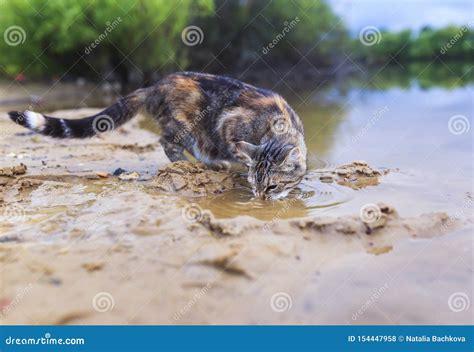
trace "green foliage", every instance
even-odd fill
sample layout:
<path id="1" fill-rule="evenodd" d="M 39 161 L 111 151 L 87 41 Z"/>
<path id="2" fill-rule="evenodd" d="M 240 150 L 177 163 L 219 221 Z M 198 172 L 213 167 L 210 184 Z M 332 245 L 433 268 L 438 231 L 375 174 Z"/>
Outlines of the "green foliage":
<path id="1" fill-rule="evenodd" d="M 115 78 L 125 82 L 132 78 L 142 83 L 168 71 L 188 69 L 228 73 L 245 72 L 248 68 L 272 70 L 280 65 L 292 68 L 298 63 L 321 67 L 337 66 L 346 60 L 346 55 L 369 65 L 384 65 L 395 60 L 399 62 L 427 61 L 439 56 L 445 60 L 467 60 L 472 57 L 473 31 L 465 27 L 450 26 L 440 29 L 425 28 L 416 35 L 407 30 L 395 33 L 382 31 L 380 42 L 366 47 L 357 39 L 351 40 L 342 22 L 324 0 L 266 0 L 67 0 L 55 1 L 33 0 L 9 0 L 0 4 L 0 34 L 6 35 L 13 27 L 21 40 L 15 46 L 0 38 L 0 74 L 15 75 L 22 73 L 29 78 L 84 76 L 96 80 Z M 183 29 L 191 25 L 200 27 L 204 40 L 197 45 L 186 45 L 182 39 Z"/>
<path id="2" fill-rule="evenodd" d="M 181 39 L 181 32 L 191 18 L 210 14 L 213 9 L 213 0 L 180 0 L 178 5 L 175 1 L 161 0 L 67 0 L 45 2 L 41 0 L 10 0 L 1 5 L 0 28 L 3 33 L 12 26 L 20 26 L 26 35 L 25 43 L 13 46 L 0 40 L 0 64 L 8 74 L 24 73 L 28 76 L 48 76 L 65 72 L 80 74 L 88 73 L 102 77 L 106 71 L 118 70 L 127 74 L 138 67 L 140 71 L 149 72 L 159 68 L 164 69 L 186 64 L 186 57 Z M 87 55 L 86 50 L 97 38 L 103 38 Z"/>
<path id="3" fill-rule="evenodd" d="M 385 31 L 380 32 L 380 42 L 377 43 L 370 46 L 365 46 L 358 42 L 357 43 L 362 56 L 366 59 L 369 64 L 380 63 L 384 63 L 389 61 L 393 58 L 400 60 L 408 59 L 408 49 L 411 45 L 412 41 L 412 34 L 410 30 L 405 30 L 397 33 L 393 33 Z"/>
<path id="4" fill-rule="evenodd" d="M 42 0 L 10 0 L 3 4 L 0 16 L 0 28 L 3 32 L 11 26 L 20 26 L 26 34 L 26 42 L 12 47 L 0 41 L 0 65 L 7 74 L 14 75 L 23 72 L 28 78 L 58 76 L 63 74 L 87 76 L 96 79 L 107 77 L 111 72 L 124 82 L 133 74 L 148 77 L 155 71 L 188 69 L 215 71 L 213 56 L 230 72 L 244 67 L 263 54 L 264 47 L 273 42 L 272 47 L 265 55 L 267 62 L 274 61 L 296 63 L 308 52 L 307 59 L 315 63 L 330 65 L 342 41 L 348 39 L 343 25 L 323 0 L 301 0 L 297 1 L 275 0 L 271 1 L 203 0 L 66 0 L 46 2 Z M 189 25 L 198 25 L 204 34 L 203 43 L 195 46 L 186 46 L 181 39 L 182 30 Z"/>
<path id="5" fill-rule="evenodd" d="M 474 32 L 466 26 L 450 26 L 439 29 L 433 29 L 429 27 L 424 28 L 416 35 L 407 30 L 396 33 L 381 31 L 380 42 L 371 46 L 364 46 L 358 40 L 353 43 L 354 51 L 358 59 L 365 60 L 369 65 L 376 64 L 384 64 L 395 59 L 400 62 L 411 62 L 432 60 L 437 57 L 447 60 L 467 60 L 472 57 L 472 49 L 474 46 Z"/>
<path id="6" fill-rule="evenodd" d="M 428 27 L 423 29 L 414 44 L 410 48 L 410 56 L 419 59 L 428 59 L 438 55 L 442 55 L 448 58 L 454 58 L 467 59 L 472 56 L 472 51 L 474 44 L 474 32 L 466 26 L 461 27 L 453 26 L 449 26 L 438 30 L 434 30 Z"/>
<path id="7" fill-rule="evenodd" d="M 306 54 L 306 58 L 315 64 L 330 65 L 348 37 L 344 25 L 323 0 L 309 0 L 289 1 L 285 0 L 261 1 L 256 0 L 238 1 L 216 0 L 217 13 L 213 16 L 199 20 L 199 26 L 203 28 L 206 37 L 203 46 L 203 50 L 194 51 L 196 67 L 204 66 L 212 60 L 211 54 L 218 57 L 221 64 L 228 69 L 237 66 L 242 69 L 246 68 L 260 56 L 267 62 L 277 61 L 295 64 Z M 224 68 L 214 62 L 216 68 Z"/>

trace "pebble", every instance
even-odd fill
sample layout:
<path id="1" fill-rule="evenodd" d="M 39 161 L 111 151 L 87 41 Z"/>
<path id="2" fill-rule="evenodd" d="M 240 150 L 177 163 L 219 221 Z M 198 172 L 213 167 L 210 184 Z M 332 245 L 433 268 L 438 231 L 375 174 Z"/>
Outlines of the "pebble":
<path id="1" fill-rule="evenodd" d="M 135 180 L 139 178 L 140 176 L 140 174 L 139 173 L 134 171 L 135 172 L 127 173 L 122 173 L 117 177 L 121 180 L 126 181 L 131 180 Z"/>
<path id="2" fill-rule="evenodd" d="M 102 178 L 106 178 L 109 177 L 109 173 L 104 171 L 96 171 L 95 174 L 100 177 Z"/>
<path id="3" fill-rule="evenodd" d="M 121 168 L 117 168 L 114 172 L 113 174 L 114 176 L 118 176 L 122 174 L 122 173 L 126 173 L 126 170 L 125 170 Z"/>
<path id="4" fill-rule="evenodd" d="M 323 175 L 319 177 L 322 182 L 329 183 L 334 181 L 334 177 L 331 175 Z"/>

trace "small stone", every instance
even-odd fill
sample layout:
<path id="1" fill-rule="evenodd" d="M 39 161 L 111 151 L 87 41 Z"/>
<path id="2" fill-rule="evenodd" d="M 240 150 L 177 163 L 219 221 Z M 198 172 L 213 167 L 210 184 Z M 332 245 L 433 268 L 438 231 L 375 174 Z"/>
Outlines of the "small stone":
<path id="1" fill-rule="evenodd" d="M 123 173 L 118 176 L 119 179 L 123 181 L 135 180 L 139 179 L 140 175 L 139 173 L 134 171 L 135 172 L 127 173 Z"/>
<path id="2" fill-rule="evenodd" d="M 341 169 L 337 169 L 335 172 L 339 175 L 344 176 L 348 175 L 350 172 L 347 170 Z"/>
<path id="3" fill-rule="evenodd" d="M 126 172 L 127 171 L 121 168 L 117 168 L 114 172 L 113 174 L 114 176 L 118 176 L 121 175 L 121 174 Z"/>
<path id="4" fill-rule="evenodd" d="M 370 248 L 366 251 L 371 254 L 378 255 L 386 253 L 392 250 L 394 246 L 390 245 L 384 245 L 386 246 L 374 247 Z"/>
<path id="5" fill-rule="evenodd" d="M 52 285 L 56 286 L 60 286 L 62 284 L 62 280 L 61 279 L 52 277 L 52 278 L 49 279 L 49 283 Z"/>
<path id="6" fill-rule="evenodd" d="M 92 272 L 97 271 L 102 269 L 104 265 L 104 263 L 100 262 L 96 262 L 98 263 L 86 263 L 82 264 L 82 267 L 89 272 Z"/>
<path id="7" fill-rule="evenodd" d="M 354 163 L 352 164 L 357 165 L 364 166 L 368 166 L 368 163 L 365 161 L 361 160 L 357 160 L 352 162 Z"/>
<path id="8" fill-rule="evenodd" d="M 108 172 L 102 171 L 96 171 L 95 174 L 100 177 L 102 178 L 106 178 L 109 177 L 110 174 Z"/>
<path id="9" fill-rule="evenodd" d="M 331 175 L 324 175 L 320 176 L 320 181 L 326 183 L 330 183 L 334 181 L 334 177 Z"/>
<path id="10" fill-rule="evenodd" d="M 395 214 L 396 212 L 394 208 L 390 206 L 385 204 L 386 203 L 378 203 L 377 205 L 381 211 L 382 213 L 387 214 Z"/>

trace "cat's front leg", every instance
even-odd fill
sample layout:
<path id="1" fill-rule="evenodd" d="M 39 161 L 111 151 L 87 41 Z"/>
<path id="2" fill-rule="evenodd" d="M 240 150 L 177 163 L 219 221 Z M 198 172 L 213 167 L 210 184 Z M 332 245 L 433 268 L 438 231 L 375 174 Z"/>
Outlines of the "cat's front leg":
<path id="1" fill-rule="evenodd" d="M 259 147 L 250 143 L 243 141 L 238 141 L 230 143 L 228 148 L 229 152 L 233 159 L 242 164 L 248 167 L 252 164 L 252 161 Z"/>
<path id="2" fill-rule="evenodd" d="M 223 160 L 216 160 L 212 161 L 206 162 L 206 166 L 216 171 L 220 171 L 229 172 L 231 169 L 231 164 L 229 161 Z"/>
<path id="3" fill-rule="evenodd" d="M 181 160 L 188 160 L 188 159 L 184 154 L 184 148 L 180 145 L 174 143 L 165 137 L 162 136 L 160 139 L 160 143 L 163 148 L 165 153 L 171 162 L 173 162 Z"/>

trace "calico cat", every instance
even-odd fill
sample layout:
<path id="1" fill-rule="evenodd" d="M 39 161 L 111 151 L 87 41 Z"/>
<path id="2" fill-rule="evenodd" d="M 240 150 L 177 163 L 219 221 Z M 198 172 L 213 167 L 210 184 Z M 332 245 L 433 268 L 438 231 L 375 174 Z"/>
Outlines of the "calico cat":
<path id="1" fill-rule="evenodd" d="M 131 119 L 141 110 L 151 115 L 161 127 L 162 132 L 160 141 L 165 153 L 171 161 L 186 160 L 185 150 L 213 169 L 229 169 L 232 162 L 242 163 L 248 167 L 248 180 L 256 197 L 265 198 L 279 198 L 284 196 L 301 181 L 306 171 L 306 150 L 302 124 L 298 116 L 282 97 L 273 92 L 255 87 L 232 78 L 192 72 L 183 72 L 169 75 L 151 87 L 140 89 L 120 99 L 115 103 L 98 114 L 85 118 L 74 120 L 55 118 L 31 111 L 9 113 L 11 120 L 41 134 L 58 138 L 85 138 L 116 128 Z"/>

